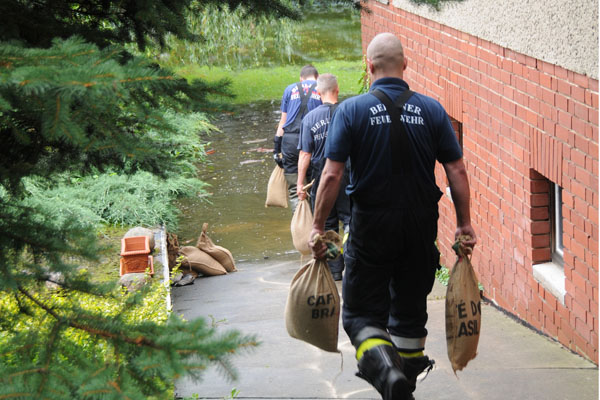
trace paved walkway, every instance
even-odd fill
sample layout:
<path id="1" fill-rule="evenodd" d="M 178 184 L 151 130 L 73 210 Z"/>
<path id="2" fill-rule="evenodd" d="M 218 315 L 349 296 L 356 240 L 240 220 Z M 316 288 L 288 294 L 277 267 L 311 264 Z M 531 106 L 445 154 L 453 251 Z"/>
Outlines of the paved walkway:
<path id="1" fill-rule="evenodd" d="M 204 372 L 202 381 L 196 382 L 184 379 L 176 383 L 176 398 L 190 398 L 196 394 L 202 399 L 217 399 L 230 398 L 233 389 L 238 389 L 237 399 L 380 399 L 378 393 L 362 380 L 354 376 L 356 369 L 354 350 L 340 325 L 339 354 L 326 352 L 288 336 L 283 317 L 290 280 L 301 265 L 299 259 L 283 259 L 237 265 L 239 271 L 228 275 L 197 279 L 193 285 L 173 289 L 174 311 L 189 319 L 204 317 L 215 322 L 222 329 L 236 329 L 245 334 L 255 334 L 262 343 L 253 351 L 235 356 L 232 361 L 239 375 L 236 382 L 229 382 L 222 373 L 213 367 Z M 482 329 L 478 356 L 456 377 L 453 373 L 446 353 L 444 311 L 445 287 L 436 283 L 429 301 L 428 339 L 426 353 L 436 361 L 436 367 L 423 382 L 417 384 L 416 400 L 476 400 L 570 400 L 598 400 L 598 369 L 594 364 L 516 322 L 492 306 L 482 304 Z"/>

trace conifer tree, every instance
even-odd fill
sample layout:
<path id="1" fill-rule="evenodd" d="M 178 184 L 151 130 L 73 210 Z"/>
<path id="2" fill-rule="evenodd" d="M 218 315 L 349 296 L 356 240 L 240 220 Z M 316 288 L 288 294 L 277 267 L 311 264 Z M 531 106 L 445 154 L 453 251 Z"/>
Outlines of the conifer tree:
<path id="1" fill-rule="evenodd" d="M 243 3 L 249 13 L 295 18 L 300 14 L 288 0 L 79 0 L 4 0 L 0 2 L 0 217 L 0 398 L 71 399 L 143 399 L 164 395 L 175 377 L 197 376 L 210 363 L 221 365 L 226 373 L 234 374 L 229 358 L 232 354 L 256 344 L 254 338 L 235 332 L 220 333 L 203 320 L 186 322 L 173 314 L 163 323 L 138 320 L 134 312 L 146 294 L 145 290 L 124 297 L 110 285 L 93 284 L 85 273 L 78 272 L 74 260 L 81 258 L 94 260 L 98 252 L 94 231 L 71 218 L 58 219 L 28 205 L 23 180 L 34 177 L 51 185 L 61 173 L 116 170 L 131 174 L 142 169 L 163 176 L 180 172 L 182 166 L 168 138 L 173 127 L 163 113 L 202 110 L 208 106 L 207 94 L 228 94 L 223 83 L 188 82 L 139 55 L 146 46 L 163 46 L 166 34 L 197 41 L 185 26 L 185 14 L 211 4 L 227 4 L 231 10 Z M 61 289 L 47 289 L 49 281 Z"/>

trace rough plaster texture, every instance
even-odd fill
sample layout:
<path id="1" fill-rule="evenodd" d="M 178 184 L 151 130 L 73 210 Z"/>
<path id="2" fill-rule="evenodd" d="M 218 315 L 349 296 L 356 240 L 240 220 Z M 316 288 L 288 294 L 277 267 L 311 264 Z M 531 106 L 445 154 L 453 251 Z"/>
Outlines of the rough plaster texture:
<path id="1" fill-rule="evenodd" d="M 404 10 L 521 53 L 597 79 L 599 74 L 598 57 L 598 0 L 519 0 L 485 1 L 479 0 L 447 1 L 442 2 L 441 10 L 437 11 L 428 5 L 418 5 L 409 0 L 393 0 L 391 5 Z"/>

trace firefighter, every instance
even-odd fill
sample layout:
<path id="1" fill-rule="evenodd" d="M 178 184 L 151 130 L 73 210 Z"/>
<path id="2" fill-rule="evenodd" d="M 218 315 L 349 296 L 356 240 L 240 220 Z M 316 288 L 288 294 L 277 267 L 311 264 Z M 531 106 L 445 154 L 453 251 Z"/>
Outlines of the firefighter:
<path id="1" fill-rule="evenodd" d="M 317 78 L 317 89 L 323 104 L 308 113 L 303 120 L 299 143 L 299 154 L 297 188 L 298 199 L 302 201 L 307 197 L 307 193 L 302 189 L 307 175 L 311 175 L 314 182 L 311 188 L 311 203 L 314 207 L 314 200 L 320 181 L 320 177 L 325 161 L 323 156 L 329 123 L 337 105 L 339 92 L 337 78 L 331 74 L 323 74 Z M 345 232 L 349 226 L 349 199 L 345 191 L 345 184 L 342 183 L 335 203 L 325 223 L 325 229 L 339 232 L 339 226 L 341 222 Z M 333 260 L 328 260 L 328 264 L 334 280 L 341 281 L 344 268 L 343 257 L 338 257 Z M 344 173 L 343 181 L 347 182 L 347 173 Z"/>
<path id="2" fill-rule="evenodd" d="M 436 161 L 442 164 L 448 179 L 457 220 L 456 235 L 470 235 L 473 239 L 462 244 L 469 250 L 476 244 L 476 235 L 471 225 L 469 184 L 461 150 L 445 110 L 435 99 L 411 91 L 402 76 L 407 65 L 400 40 L 391 33 L 383 33 L 374 37 L 367 49 L 367 68 L 372 85 L 369 93 L 347 99 L 339 105 L 330 124 L 325 149 L 326 162 L 317 194 L 311 238 L 324 232 L 324 224 L 337 195 L 346 160 L 350 159 L 350 175 L 347 189 L 351 202 L 351 215 L 349 235 L 344 254 L 346 269 L 342 286 L 343 304 L 343 326 L 356 350 L 359 375 L 373 385 L 385 400 L 412 400 L 418 374 L 433 364 L 424 353 L 426 337 L 427 297 L 432 288 L 439 262 L 439 253 L 434 243 L 437 236 L 438 202 L 442 194 L 436 183 L 434 169 Z M 310 241 L 314 258 L 323 259 L 326 248 Z"/>
<path id="3" fill-rule="evenodd" d="M 280 107 L 281 116 L 274 139 L 274 159 L 277 164 L 284 169 L 284 174 L 288 187 L 288 193 L 293 214 L 298 202 L 296 188 L 298 168 L 298 144 L 302 118 L 310 111 L 322 104 L 320 97 L 316 90 L 316 80 L 318 76 L 318 70 L 313 65 L 305 65 L 300 72 L 300 82 L 294 83 L 285 88 Z"/>

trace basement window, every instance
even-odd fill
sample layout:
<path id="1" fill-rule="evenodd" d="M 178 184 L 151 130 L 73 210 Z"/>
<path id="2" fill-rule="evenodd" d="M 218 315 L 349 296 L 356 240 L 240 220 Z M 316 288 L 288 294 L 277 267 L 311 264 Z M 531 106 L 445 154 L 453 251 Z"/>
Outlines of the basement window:
<path id="1" fill-rule="evenodd" d="M 463 150 L 463 131 L 462 126 L 463 124 L 459 121 L 451 117 L 449 117 L 453 128 L 460 146 L 461 150 Z"/>
<path id="2" fill-rule="evenodd" d="M 549 199 L 549 209 L 551 249 L 551 260 L 549 261 L 533 265 L 533 273 L 534 277 L 545 289 L 551 293 L 564 305 L 564 298 L 566 293 L 565 286 L 565 279 L 563 257 L 563 248 L 562 197 L 562 188 L 558 185 L 549 181 L 550 184 L 548 193 Z"/>
<path id="3" fill-rule="evenodd" d="M 463 124 L 459 121 L 450 116 L 449 116 L 451 123 L 459 144 L 461 149 L 462 151 L 463 149 L 463 130 L 462 126 Z M 451 200 L 452 200 L 451 196 L 451 192 L 448 180 L 446 176 L 446 188 L 445 193 L 447 197 Z"/>
<path id="4" fill-rule="evenodd" d="M 563 264 L 563 239 L 562 206 L 562 188 L 552 182 L 551 187 L 552 192 L 551 197 L 551 207 L 552 215 L 551 213 L 552 236 L 551 235 L 552 243 L 552 260 L 561 265 Z"/>

